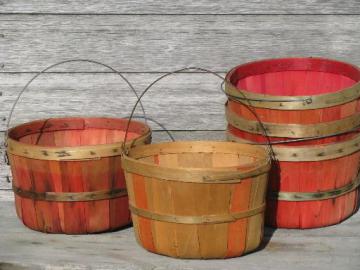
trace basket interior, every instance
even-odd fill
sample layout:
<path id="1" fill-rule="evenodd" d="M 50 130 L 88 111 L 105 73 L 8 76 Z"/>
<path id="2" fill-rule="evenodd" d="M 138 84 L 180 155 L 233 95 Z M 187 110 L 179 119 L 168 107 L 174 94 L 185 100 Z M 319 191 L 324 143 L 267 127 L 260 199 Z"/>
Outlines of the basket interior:
<path id="1" fill-rule="evenodd" d="M 141 146 L 129 155 L 138 160 L 146 163 L 158 165 L 162 167 L 175 168 L 223 168 L 236 167 L 239 169 L 250 169 L 255 168 L 266 159 L 266 151 L 262 148 L 248 145 L 241 149 L 243 145 L 229 142 L 177 142 L 173 143 L 157 144 L 148 145 L 145 147 Z M 146 154 L 142 153 L 142 148 L 146 150 Z M 179 146 L 174 149 L 172 145 Z M 227 146 L 234 146 L 232 149 Z M 165 147 L 170 145 L 170 148 Z M 221 147 L 225 145 L 228 147 Z"/>
<path id="2" fill-rule="evenodd" d="M 252 92 L 261 94 L 287 96 L 315 95 L 336 92 L 354 85 L 360 81 L 360 71 L 355 67 L 345 63 L 323 59 L 309 58 L 295 58 L 291 59 L 282 59 L 268 60 L 250 63 L 239 67 L 235 70 L 230 80 L 237 88 Z"/>
<path id="3" fill-rule="evenodd" d="M 84 146 L 104 144 L 109 144 L 121 142 L 124 140 L 128 119 L 108 118 L 55 118 L 57 119 L 40 120 L 27 123 L 20 125 L 10 130 L 9 134 L 9 138 L 23 143 L 42 146 L 59 147 L 67 147 Z M 148 127 L 144 124 L 136 121 L 132 121 L 130 127 L 127 140 L 130 141 L 133 139 L 137 138 L 149 131 Z"/>
<path id="4" fill-rule="evenodd" d="M 256 157 L 240 156 L 236 154 L 228 153 L 176 153 L 174 154 L 160 154 L 140 159 L 141 160 L 146 162 L 168 167 L 195 168 L 210 168 L 233 167 L 251 167 L 257 161 Z"/>

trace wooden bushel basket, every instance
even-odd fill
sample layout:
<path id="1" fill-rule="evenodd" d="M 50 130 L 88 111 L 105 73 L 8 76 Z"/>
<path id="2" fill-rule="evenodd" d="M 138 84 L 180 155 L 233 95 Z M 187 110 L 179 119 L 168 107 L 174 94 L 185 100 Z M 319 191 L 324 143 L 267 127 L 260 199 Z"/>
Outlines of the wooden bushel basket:
<path id="1" fill-rule="evenodd" d="M 264 212 L 268 173 L 271 162 L 267 151 L 263 147 L 229 142 L 197 141 L 181 141 L 155 144 L 130 148 L 125 154 L 122 161 L 129 197 L 129 201 L 135 233 L 138 243 L 151 252 L 179 258 L 220 258 L 235 257 L 254 250 L 260 245 L 263 235 Z M 141 98 L 150 87 L 148 87 L 139 98 Z"/>
<path id="2" fill-rule="evenodd" d="M 7 151 L 12 173 L 17 215 L 27 227 L 39 231 L 50 233 L 83 234 L 115 230 L 131 222 L 128 207 L 128 200 L 123 171 L 121 167 L 121 157 L 124 147 L 123 143 L 126 129 L 128 128 L 127 136 L 129 140 L 126 146 L 150 143 L 151 139 L 151 130 L 147 125 L 133 120 L 129 125 L 128 119 L 108 118 L 74 118 L 55 118 L 30 122 L 14 127 L 7 132 Z M 99 63 L 88 60 L 80 60 L 84 62 Z M 23 93 L 32 80 L 23 88 Z"/>
<path id="3" fill-rule="evenodd" d="M 226 109 L 228 124 L 228 140 L 256 144 L 266 143 L 270 140 L 277 160 L 270 176 L 266 223 L 273 227 L 296 228 L 312 228 L 326 226 L 341 222 L 355 212 L 358 206 L 358 188 L 360 181 L 358 176 L 360 156 L 360 136 L 359 132 L 360 118 L 360 69 L 347 63 L 318 58 L 289 58 L 258 61 L 236 67 L 227 74 L 225 88 L 229 99 Z M 260 119 L 267 133 L 264 137 L 258 121 Z"/>

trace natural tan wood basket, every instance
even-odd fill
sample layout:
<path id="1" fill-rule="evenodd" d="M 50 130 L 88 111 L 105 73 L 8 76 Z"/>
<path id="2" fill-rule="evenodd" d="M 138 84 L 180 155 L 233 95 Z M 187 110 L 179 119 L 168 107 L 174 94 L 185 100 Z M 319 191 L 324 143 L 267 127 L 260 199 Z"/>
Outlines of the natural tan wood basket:
<path id="1" fill-rule="evenodd" d="M 268 172 L 271 166 L 270 150 L 259 146 L 227 142 L 201 141 L 181 141 L 139 146 L 127 148 L 122 159 L 122 164 L 129 196 L 129 204 L 137 241 L 146 249 L 152 252 L 179 258 L 223 258 L 239 256 L 258 248 L 263 237 L 265 202 L 265 196 L 268 178 Z M 208 70 L 199 68 L 186 68 L 163 75 L 150 84 L 139 97 L 133 109 L 129 119 L 131 119 L 140 100 L 153 85 L 165 77 L 183 71 L 194 70 L 210 73 L 224 80 L 221 76 Z M 124 146 L 128 137 L 125 133 Z"/>
<path id="2" fill-rule="evenodd" d="M 256 249 L 260 244 L 263 237 L 263 231 L 265 204 L 265 197 L 270 159 L 266 150 L 261 147 L 229 142 L 195 141 L 197 142 L 173 142 L 140 146 L 130 149 L 127 156 L 123 157 L 122 161 L 129 197 L 129 203 L 137 241 L 149 251 L 174 257 L 185 258 L 222 258 L 238 256 Z"/>

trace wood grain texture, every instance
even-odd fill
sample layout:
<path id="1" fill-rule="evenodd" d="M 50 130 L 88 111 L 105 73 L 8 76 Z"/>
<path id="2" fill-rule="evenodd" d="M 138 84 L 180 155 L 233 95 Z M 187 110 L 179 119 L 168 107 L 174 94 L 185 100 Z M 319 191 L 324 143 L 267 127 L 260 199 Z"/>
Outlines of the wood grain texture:
<path id="1" fill-rule="evenodd" d="M 138 270 L 163 269 L 193 269 L 208 270 L 223 269 L 234 270 L 243 267 L 250 270 L 265 269 L 270 265 L 279 270 L 288 270 L 290 264 L 292 269 L 299 270 L 310 268 L 317 270 L 323 269 L 334 270 L 338 269 L 355 270 L 360 268 L 359 253 L 360 228 L 359 230 L 360 217 L 359 213 L 339 225 L 317 230 L 278 230 L 274 231 L 265 229 L 265 240 L 271 242 L 262 250 L 244 257 L 235 259 L 206 261 L 202 260 L 176 260 L 147 252 L 136 243 L 132 228 L 110 233 L 95 235 L 72 236 L 62 235 L 50 235 L 34 232 L 26 228 L 18 221 L 12 202 L 1 201 L 0 208 L 1 221 L 0 226 L 0 261 L 5 265 L 11 265 L 27 267 L 33 269 L 103 269 L 134 269 Z M 4 198 L 8 192 L 1 191 L 0 198 Z"/>
<path id="2" fill-rule="evenodd" d="M 197 65 L 219 71 L 226 71 L 231 67 L 246 61 L 270 57 L 302 55 L 315 55 L 336 58 L 359 64 L 359 16 L 348 15 L 360 14 L 360 6 L 357 0 L 342 1 L 328 0 L 222 1 L 203 0 L 174 2 L 161 0 L 157 1 L 68 1 L 0 0 L 0 14 L 14 13 L 0 16 L 0 73 L 0 92 L 5 92 L 0 98 L 0 130 L 4 130 L 4 123 L 15 94 L 23 86 L 28 74 L 10 74 L 5 72 L 32 72 L 37 71 L 54 62 L 73 57 L 92 58 L 103 61 L 126 72 L 142 72 L 167 71 L 190 65 Z M 360 213 L 339 225 L 319 230 L 297 231 L 277 230 L 266 248 L 260 252 L 242 258 L 223 261 L 190 261 L 174 260 L 147 253 L 137 245 L 131 229 L 109 234 L 82 236 L 45 235 L 30 231 L 21 224 L 16 216 L 12 191 L 0 191 L 0 269 L 7 269 L 166 269 L 262 269 L 271 266 L 279 270 L 291 269 L 359 269 Z M 41 95 L 29 94 L 30 99 L 19 105 L 19 116 L 14 119 L 14 123 L 49 115 L 62 115 L 64 111 L 58 103 L 58 97 L 66 103 L 67 93 L 76 101 L 64 106 L 72 114 L 86 114 L 88 105 L 95 105 L 94 114 L 117 114 L 114 95 L 104 101 L 112 104 L 101 109 L 99 95 L 104 89 L 115 90 L 119 79 L 115 78 L 111 83 L 106 80 L 99 83 L 100 88 L 86 88 L 97 92 L 86 98 L 88 92 L 79 98 L 70 91 L 60 92 L 68 80 L 77 89 L 83 89 L 70 79 L 71 74 L 60 79 L 58 91 L 40 91 Z M 176 131 L 175 138 L 223 139 L 223 132 L 186 132 Z M 210 91 L 215 83 L 204 83 L 204 76 L 197 81 L 184 80 L 174 84 L 184 85 L 178 93 L 184 91 L 189 82 L 201 91 Z M 0 188 L 10 189 L 10 183 L 4 181 L 9 169 L 4 165 L 0 146 Z M 211 113 L 211 118 L 223 112 L 222 106 L 211 104 L 203 110 Z M 66 67 L 61 71 L 104 71 L 95 67 L 81 66 L 70 69 Z M 207 92 L 200 96 L 190 94 L 203 107 L 202 98 L 218 99 Z M 161 112 L 156 112 L 153 100 L 149 99 L 153 116 L 163 115 L 159 121 L 169 119 Z M 186 96 L 172 92 L 172 101 L 180 102 Z M 216 15 L 188 16 L 187 14 L 248 14 L 244 16 Z M 188 117 L 188 109 L 193 107 L 193 103 L 178 113 L 185 113 L 184 118 Z M 311 16 L 310 14 L 345 14 L 340 16 Z M 73 109 L 81 98 L 83 111 Z M 165 133 L 154 133 L 162 141 L 167 139 Z M 265 235 L 266 242 L 271 238 L 272 230 L 266 230 Z M 279 16 L 270 14 L 309 14 L 297 16 Z M 96 14 L 123 14 L 124 16 L 100 16 Z M 64 14 L 59 16 L 44 16 L 39 13 L 54 14 Z M 56 107 L 45 107 L 44 100 L 48 104 L 54 103 Z M 150 16 L 133 16 L 133 14 L 155 14 Z M 65 14 L 85 14 L 82 16 L 69 16 Z M 83 77 L 84 89 L 89 85 Z M 34 111 L 26 116 L 26 109 Z M 148 84 L 141 79 L 139 85 Z M 88 74 L 96 79 L 98 74 Z M 206 113 L 195 111 L 203 117 Z M 176 120 L 169 123 L 176 127 Z M 260 17 L 251 14 L 266 14 Z M 177 16 L 163 16 L 170 13 Z M 30 16 L 23 13 L 35 13 Z M 40 114 L 35 113 L 40 108 Z"/>
<path id="3" fill-rule="evenodd" d="M 135 95 L 117 75 L 109 73 L 89 74 L 70 74 L 45 74 L 33 82 L 20 100 L 15 110 L 11 124 L 12 125 L 32 120 L 54 117 L 75 116 L 84 115 L 124 117 L 129 115 L 136 101 Z M 143 98 L 143 104 L 148 116 L 163 124 L 167 129 L 176 130 L 219 130 L 225 129 L 224 105 L 226 98 L 220 89 L 221 80 L 210 74 L 183 73 L 174 75 L 165 79 L 154 86 Z M 34 74 L 0 74 L 0 91 L 2 95 L 0 99 L 0 131 L 5 131 L 7 119 L 10 110 L 18 94 L 23 87 Z M 133 83 L 138 93 L 142 92 L 150 83 L 163 74 L 126 74 L 127 78 Z M 137 110 L 136 114 L 141 116 L 141 110 Z M 160 128 L 153 124 L 154 129 Z"/>
<path id="4" fill-rule="evenodd" d="M 153 1 L 141 1 L 137 0 L 127 1 L 118 1 L 114 0 L 106 1 L 98 1 L 94 0 L 88 1 L 58 1 L 54 0 L 40 1 L 33 0 L 29 1 L 23 0 L 2 0 L 0 5 L 1 9 L 1 13 L 47 13 L 66 14 L 70 13 L 83 14 L 96 14 L 100 13 L 113 14 L 348 14 L 360 14 L 360 9 L 357 1 L 353 0 L 347 1 L 346 5 L 336 0 L 325 1 L 317 0 L 290 0 L 260 1 L 256 0 L 246 1 L 233 1 L 229 0 L 221 1 L 202 0 L 196 1 L 187 0 L 179 2 L 174 2 L 169 0 Z"/>
<path id="5" fill-rule="evenodd" d="M 194 131 L 190 132 L 184 131 L 173 131 L 171 132 L 176 140 L 225 140 L 225 131 Z M 0 189 L 7 190 L 11 190 L 11 175 L 9 166 L 6 165 L 3 158 L 4 154 L 3 140 L 4 132 L 0 132 Z M 153 142 L 162 142 L 170 140 L 168 136 L 165 132 L 161 131 L 155 131 L 153 133 Z M 157 126 L 154 126 L 154 129 L 159 129 Z"/>
<path id="6" fill-rule="evenodd" d="M 356 64 L 360 62 L 360 50 L 358 45 L 360 21 L 358 15 L 340 15 L 320 16 L 314 15 L 298 16 L 288 15 L 270 16 L 266 15 L 246 16 L 237 15 L 225 16 L 212 15 L 196 16 L 181 15 L 145 16 L 68 15 L 61 16 L 53 15 L 1 15 L 0 20 L 0 65 L 2 72 L 26 72 L 37 71 L 52 63 L 71 58 L 93 58 L 111 65 L 119 70 L 129 72 L 160 71 L 169 71 L 186 66 L 200 66 L 216 71 L 226 71 L 237 64 L 251 60 L 284 56 L 323 56 L 348 61 Z M 87 66 L 73 69 L 78 71 L 83 70 L 104 71 L 96 67 L 91 69 Z M 70 70 L 62 68 L 59 70 Z"/>
<path id="7" fill-rule="evenodd" d="M 270 194 L 279 192 L 279 198 L 268 198 L 267 216 L 266 224 L 273 227 L 306 229 L 333 225 L 349 217 L 358 206 L 358 190 L 345 193 L 340 192 L 332 198 L 329 191 L 350 185 L 357 177 L 359 170 L 360 154 L 355 151 L 335 158 L 330 156 L 325 160 L 302 161 L 296 159 L 290 162 L 281 160 L 277 163 L 273 163 L 274 167 L 270 179 Z M 340 63 L 327 60 L 308 59 L 284 59 L 279 61 L 259 62 L 251 66 L 236 69 L 239 80 L 233 83 L 249 92 L 266 94 L 273 97 L 279 95 L 313 95 L 335 93 L 354 85 L 359 81 L 359 73 L 357 69 Z M 330 107 L 307 110 L 284 110 L 281 106 L 270 108 L 255 108 L 257 116 L 263 123 L 270 140 L 275 140 L 280 137 L 311 137 L 304 133 L 295 135 L 298 132 L 294 128 L 301 126 L 306 130 L 322 125 L 327 129 L 331 128 L 332 121 L 353 115 L 358 119 L 357 111 L 360 107 L 356 95 L 353 100 L 343 104 L 334 104 L 328 103 Z M 266 137 L 257 133 L 256 129 L 248 130 L 245 122 L 238 125 L 228 117 L 229 125 L 228 130 L 234 135 L 255 142 L 266 141 Z M 352 140 L 352 135 L 348 134 L 315 140 L 299 142 L 291 145 L 296 148 L 319 146 Z M 237 102 L 229 101 L 227 109 L 246 119 L 256 119 L 250 112 L 249 108 Z M 283 127 L 293 129 L 288 133 L 276 134 L 268 124 L 283 123 Z M 280 197 L 288 191 L 294 192 L 295 197 L 286 199 Z M 299 200 L 308 192 L 315 193 L 304 201 Z M 280 145 L 286 151 L 291 152 L 287 144 Z M 320 155 L 324 154 L 325 148 L 323 146 Z M 327 196 L 322 197 L 320 192 L 324 192 Z M 298 71 L 294 71 L 294 66 L 297 66 Z M 241 78 L 240 74 L 248 74 Z M 343 130 L 351 130 L 350 126 Z M 279 68 L 281 63 L 283 69 Z"/>
<path id="8" fill-rule="evenodd" d="M 107 196 L 99 198 L 93 197 L 89 200 L 83 197 L 84 193 L 106 191 L 109 195 L 118 189 L 125 191 L 125 179 L 121 164 L 120 150 L 115 148 L 104 156 L 93 159 L 87 157 L 74 159 L 69 161 L 57 160 L 47 160 L 48 152 L 44 150 L 45 156 L 33 156 L 27 157 L 13 152 L 14 146 L 8 141 L 8 154 L 11 166 L 14 187 L 16 191 L 16 206 L 18 215 L 25 225 L 34 230 L 49 233 L 84 234 L 105 231 L 111 231 L 130 224 L 130 215 L 127 194 L 123 191 L 122 196 L 112 197 Z M 47 132 L 41 133 L 37 129 L 39 122 L 33 122 L 29 125 L 17 127 L 9 133 L 9 138 L 23 143 L 30 144 L 34 147 L 48 146 L 57 148 L 59 152 L 66 153 L 70 156 L 72 155 L 65 150 L 60 151 L 62 146 L 71 147 L 71 151 L 77 152 L 76 147 L 86 145 L 90 147 L 88 151 L 96 155 L 98 145 L 115 143 L 123 140 L 126 127 L 126 120 L 88 118 L 84 119 L 75 118 L 65 119 L 43 122 L 43 130 L 47 124 Z M 140 144 L 150 143 L 150 132 L 146 125 L 134 121 L 129 130 L 129 142 L 143 135 L 148 138 Z M 41 199 L 32 200 L 31 194 L 38 195 L 45 192 L 54 193 L 58 200 L 53 202 L 49 197 Z M 70 201 L 64 197 L 65 193 L 69 193 L 75 197 Z M 23 151 L 31 154 L 32 150 L 29 149 Z M 116 150 L 116 155 L 112 155 L 114 150 Z"/>
<path id="9" fill-rule="evenodd" d="M 122 167 L 125 173 L 126 185 L 134 191 L 129 193 L 129 202 L 131 213 L 138 221 L 134 226 L 140 245 L 152 252 L 178 258 L 223 258 L 240 256 L 257 248 L 262 238 L 265 194 L 267 182 L 267 173 L 270 167 L 267 152 L 260 147 L 224 142 L 185 142 L 174 142 L 170 143 L 156 144 L 130 150 L 128 155 L 122 158 Z M 245 228 L 240 220 L 244 220 L 248 229 L 235 241 L 246 242 L 246 249 L 228 245 Z M 243 196 L 246 204 L 241 200 L 236 200 L 234 192 Z M 149 167 L 139 165 L 145 162 Z M 155 171 L 154 164 L 159 164 Z M 177 169 L 171 173 L 172 167 Z M 163 173 L 156 176 L 155 172 Z"/>

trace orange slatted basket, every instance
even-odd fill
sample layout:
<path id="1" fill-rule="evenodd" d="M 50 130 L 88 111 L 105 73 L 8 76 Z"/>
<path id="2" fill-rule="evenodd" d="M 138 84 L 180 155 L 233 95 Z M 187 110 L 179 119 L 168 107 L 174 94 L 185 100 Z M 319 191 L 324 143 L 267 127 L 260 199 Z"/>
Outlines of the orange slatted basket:
<path id="1" fill-rule="evenodd" d="M 263 147 L 229 142 L 197 141 L 182 141 L 176 142 L 161 143 L 135 147 L 126 152 L 122 160 L 129 197 L 129 201 L 136 238 L 140 245 L 152 252 L 179 258 L 223 258 L 240 256 L 258 248 L 263 237 L 264 213 L 268 171 L 271 165 L 268 153 Z M 141 98 L 152 85 L 170 73 L 161 77 L 148 87 L 139 98 Z"/>
<path id="2" fill-rule="evenodd" d="M 311 228 L 327 226 L 341 222 L 357 210 L 358 200 L 360 145 L 359 125 L 360 121 L 360 69 L 344 62 L 318 58 L 290 58 L 258 61 L 236 67 L 226 75 L 225 90 L 229 98 L 226 108 L 226 113 L 228 124 L 228 139 L 234 141 L 259 144 L 272 141 L 272 147 L 278 161 L 273 167 L 270 176 L 266 224 L 274 227 L 295 228 Z M 261 134 L 264 127 L 269 138 Z M 262 128 L 258 120 L 263 123 Z"/>
<path id="3" fill-rule="evenodd" d="M 73 117 L 71 118 L 53 118 L 25 123 L 10 129 L 7 133 L 7 154 L 11 167 L 17 215 L 27 227 L 39 231 L 50 233 L 83 234 L 114 230 L 130 223 L 130 214 L 128 208 L 128 200 L 123 171 L 121 165 L 121 158 L 125 133 L 128 123 L 128 119 L 111 118 L 95 118 Z M 136 121 L 130 121 L 127 146 L 150 143 L 151 139 L 151 130 L 147 125 Z M 97 62 L 86 60 L 68 60 L 49 67 L 69 62 L 86 62 L 102 64 Z M 27 87 L 36 77 L 34 77 L 24 88 L 20 95 L 24 92 Z M 13 109 L 8 121 L 10 122 Z"/>
<path id="4" fill-rule="evenodd" d="M 181 141 L 140 146 L 130 149 L 128 155 L 123 158 L 123 165 L 129 197 L 135 234 L 138 242 L 146 249 L 152 252 L 179 258 L 223 258 L 240 256 L 258 248 L 263 237 L 264 213 L 268 171 L 270 166 L 268 155 L 262 147 L 228 142 L 196 141 L 192 142 Z"/>

